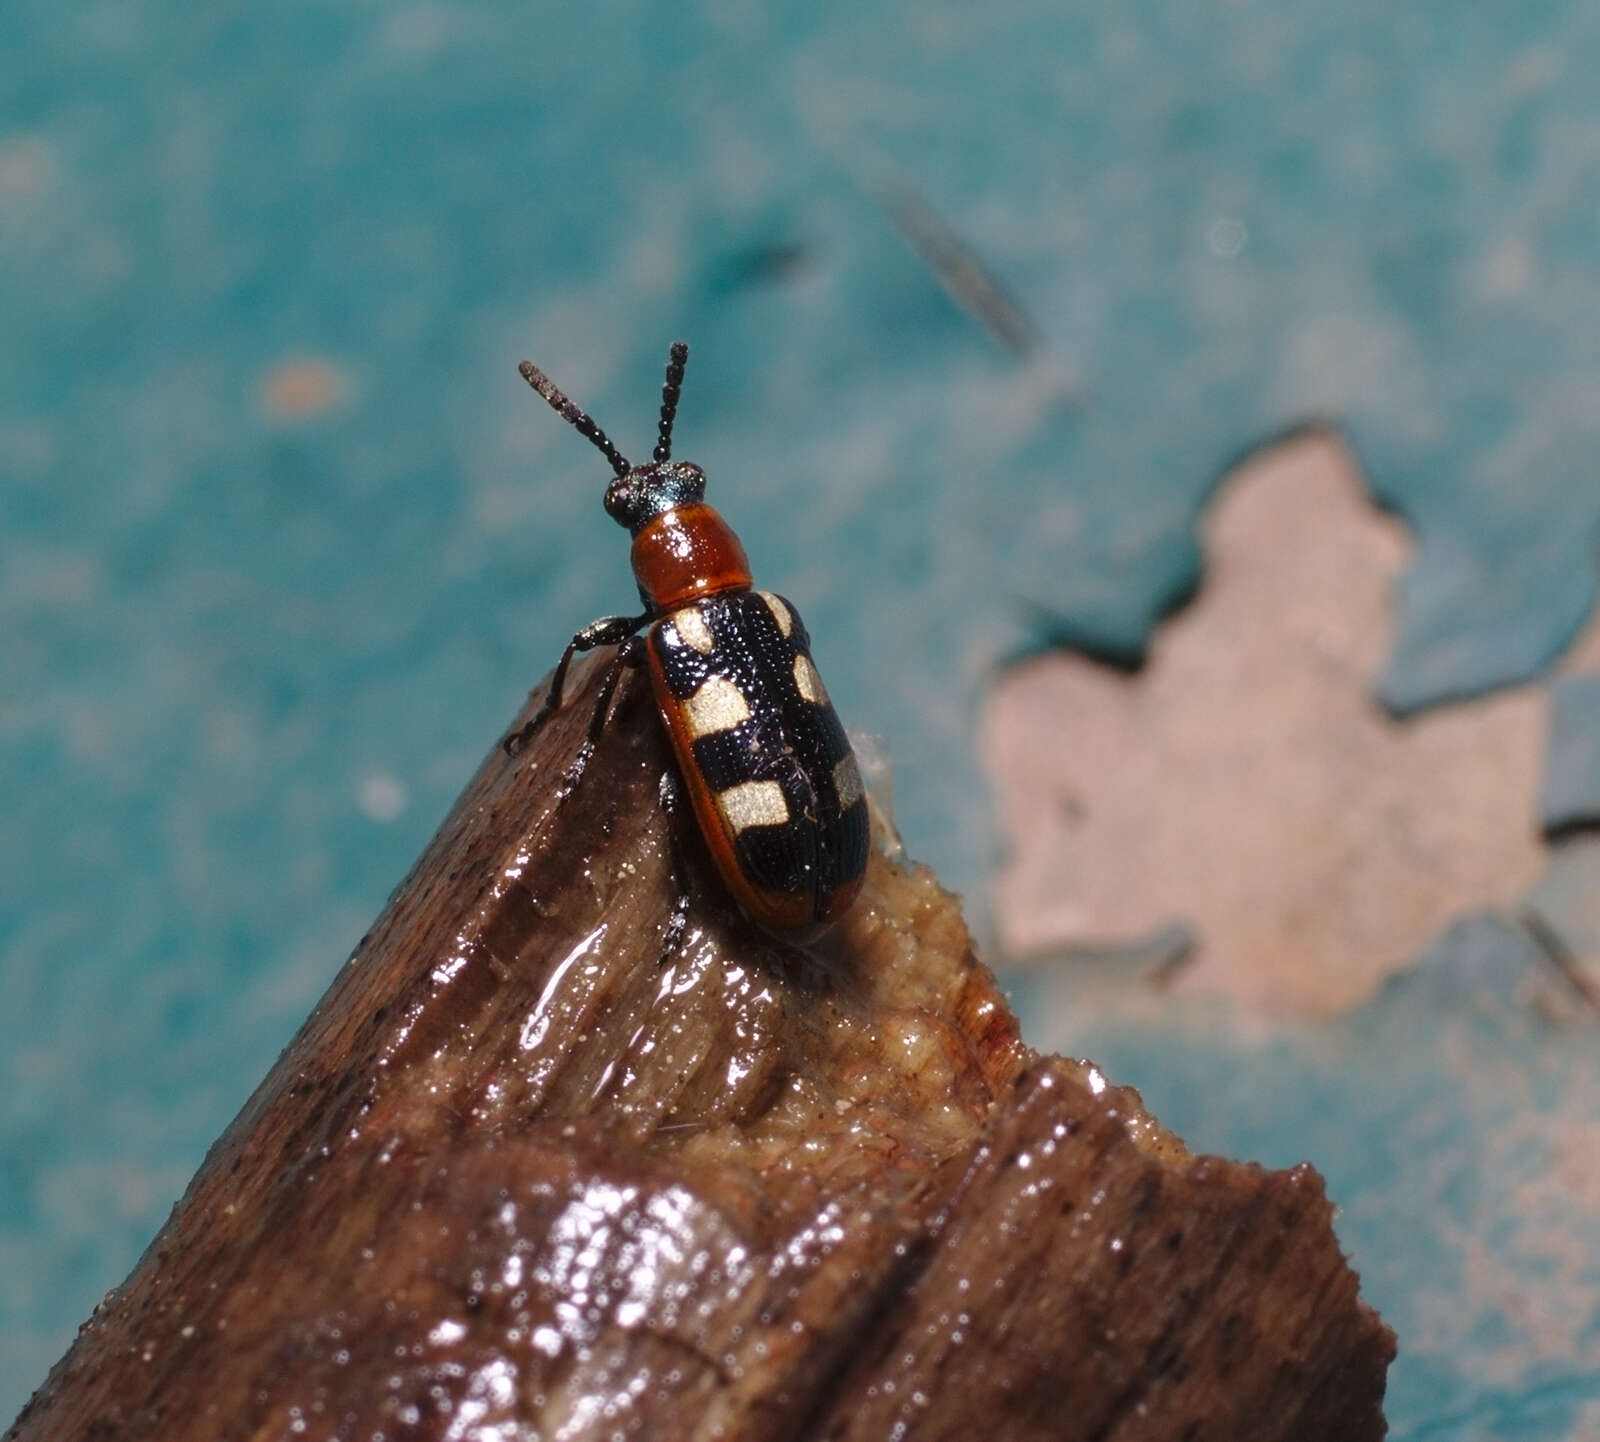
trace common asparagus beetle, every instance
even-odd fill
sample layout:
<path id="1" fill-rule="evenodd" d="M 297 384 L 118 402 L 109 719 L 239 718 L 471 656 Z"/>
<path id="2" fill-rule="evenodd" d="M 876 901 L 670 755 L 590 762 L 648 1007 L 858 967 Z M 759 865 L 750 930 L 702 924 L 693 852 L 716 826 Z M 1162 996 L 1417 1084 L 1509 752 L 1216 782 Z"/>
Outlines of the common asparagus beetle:
<path id="1" fill-rule="evenodd" d="M 606 616 L 577 631 L 559 659 L 545 700 L 531 719 L 503 743 L 510 754 L 519 750 L 560 705 L 572 654 L 608 644 L 619 648 L 603 679 L 583 746 L 568 779 L 575 786 L 605 724 L 622 670 L 647 664 L 658 711 L 701 830 L 727 888 L 751 917 L 773 928 L 797 929 L 837 920 L 850 905 L 862 884 L 870 841 L 867 808 L 856 758 L 811 658 L 809 636 L 795 608 L 777 594 L 754 589 L 746 554 L 732 529 L 703 499 L 707 480 L 699 465 L 670 459 L 671 436 L 689 348 L 681 341 L 671 347 L 652 462 L 633 468 L 599 427 L 529 361 L 518 368 L 529 385 L 603 453 L 615 474 L 603 498 L 606 511 L 632 534 L 631 562 L 644 609 L 638 616 Z"/>

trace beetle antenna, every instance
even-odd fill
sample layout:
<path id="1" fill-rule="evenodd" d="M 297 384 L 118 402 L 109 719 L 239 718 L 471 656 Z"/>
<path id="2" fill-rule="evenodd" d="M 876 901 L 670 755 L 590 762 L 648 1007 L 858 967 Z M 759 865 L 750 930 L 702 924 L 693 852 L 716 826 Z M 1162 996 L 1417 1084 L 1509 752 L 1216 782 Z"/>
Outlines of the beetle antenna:
<path id="1" fill-rule="evenodd" d="M 671 346 L 663 391 L 659 427 L 659 439 L 653 453 L 653 460 L 659 464 L 670 460 L 672 430 L 689 350 L 687 343 L 677 342 Z"/>
<path id="2" fill-rule="evenodd" d="M 619 478 L 628 474 L 632 467 L 612 442 L 590 416 L 573 403 L 540 369 L 525 359 L 519 366 L 519 372 L 528 384 L 583 435 L 600 449 Z"/>

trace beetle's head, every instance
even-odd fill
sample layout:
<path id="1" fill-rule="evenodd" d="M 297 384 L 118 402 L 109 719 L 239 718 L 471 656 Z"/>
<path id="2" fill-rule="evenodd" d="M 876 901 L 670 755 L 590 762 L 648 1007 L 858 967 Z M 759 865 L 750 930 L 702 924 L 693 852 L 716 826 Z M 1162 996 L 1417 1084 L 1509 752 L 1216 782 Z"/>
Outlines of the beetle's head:
<path id="1" fill-rule="evenodd" d="M 684 461 L 663 461 L 632 468 L 612 481 L 605 494 L 604 505 L 611 517 L 635 535 L 656 516 L 672 508 L 702 502 L 707 482 L 703 470 L 695 464 Z"/>
<path id="2" fill-rule="evenodd" d="M 636 534 L 656 516 L 674 507 L 702 502 L 705 489 L 705 474 L 696 464 L 670 461 L 671 434 L 689 347 L 680 341 L 671 346 L 663 391 L 657 441 L 651 463 L 633 468 L 597 424 L 560 391 L 535 365 L 524 360 L 518 368 L 526 381 L 604 454 L 616 474 L 605 495 L 605 509 L 617 522 Z"/>

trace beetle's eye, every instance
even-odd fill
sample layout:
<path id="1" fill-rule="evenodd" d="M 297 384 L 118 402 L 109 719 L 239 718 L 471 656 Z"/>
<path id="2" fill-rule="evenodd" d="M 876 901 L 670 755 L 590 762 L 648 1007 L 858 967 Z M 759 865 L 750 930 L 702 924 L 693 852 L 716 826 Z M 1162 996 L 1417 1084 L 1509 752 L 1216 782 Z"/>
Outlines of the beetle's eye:
<path id="1" fill-rule="evenodd" d="M 620 524 L 631 529 L 636 521 L 641 498 L 631 476 L 619 477 L 608 486 L 604 499 L 605 510 Z"/>

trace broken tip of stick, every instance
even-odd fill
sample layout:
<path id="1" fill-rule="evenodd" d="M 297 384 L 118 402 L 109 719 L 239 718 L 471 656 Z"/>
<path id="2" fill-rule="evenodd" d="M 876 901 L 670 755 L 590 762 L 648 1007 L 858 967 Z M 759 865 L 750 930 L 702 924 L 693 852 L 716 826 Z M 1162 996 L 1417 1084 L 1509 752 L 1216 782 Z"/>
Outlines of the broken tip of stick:
<path id="1" fill-rule="evenodd" d="M 300 1420 L 325 1437 L 491 1435 L 874 1439 L 923 1436 L 1377 1438 L 1392 1335 L 1358 1298 L 1318 1177 L 1196 1157 L 1090 1066 L 1032 1053 L 969 939 L 956 903 L 927 871 L 875 856 L 860 901 L 819 945 L 802 949 L 754 927 L 726 899 L 689 819 L 655 804 L 667 753 L 644 686 L 630 683 L 577 794 L 556 800 L 599 668 L 586 668 L 571 699 L 514 759 L 494 750 L 348 966 L 219 1143 L 131 1277 L 105 1300 L 16 1424 L 15 1440 L 118 1438 L 290 1437 Z M 668 955 L 676 851 L 690 894 L 689 923 Z"/>

